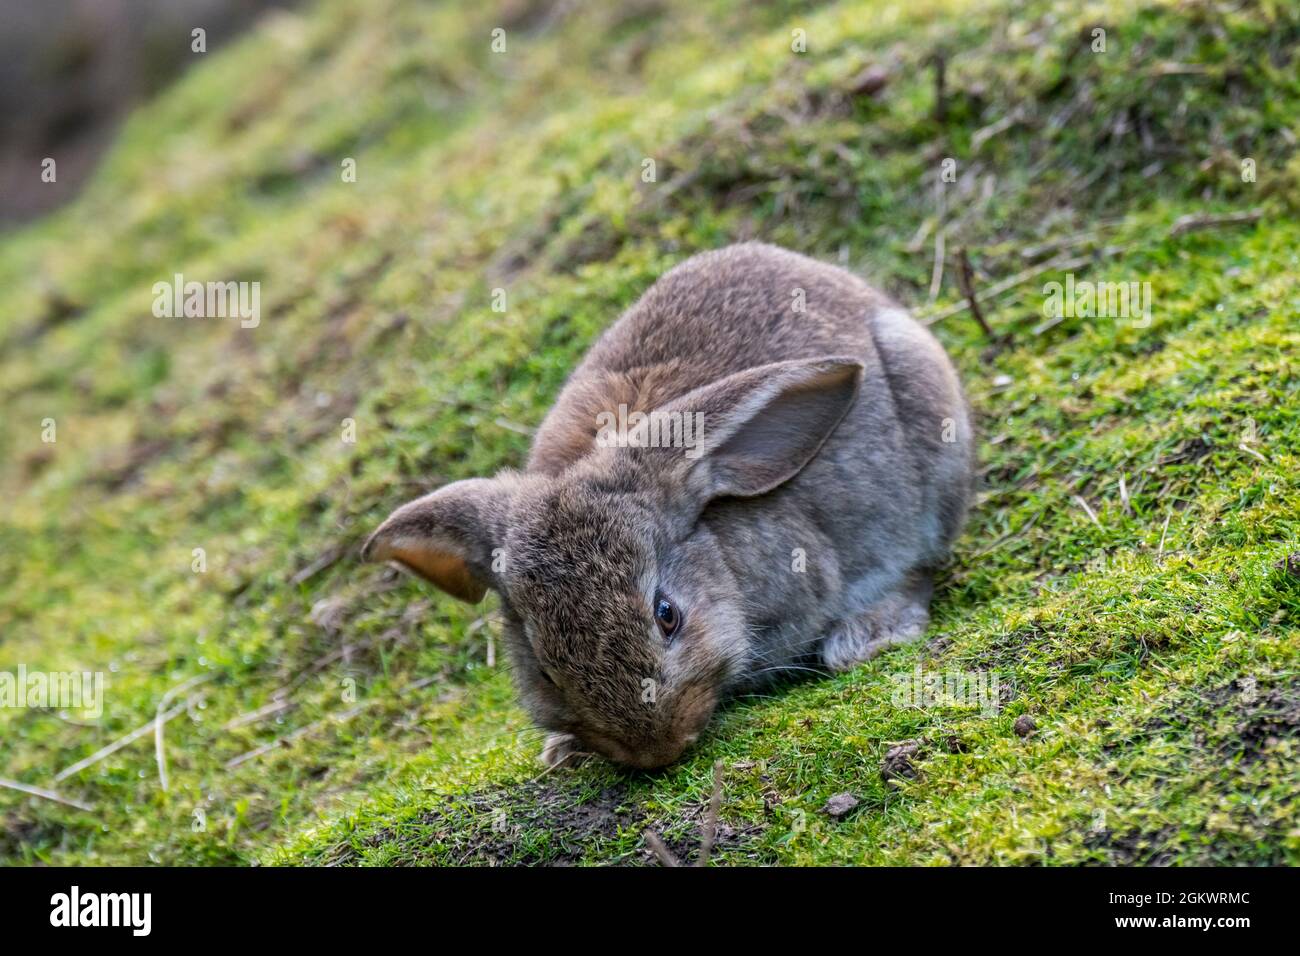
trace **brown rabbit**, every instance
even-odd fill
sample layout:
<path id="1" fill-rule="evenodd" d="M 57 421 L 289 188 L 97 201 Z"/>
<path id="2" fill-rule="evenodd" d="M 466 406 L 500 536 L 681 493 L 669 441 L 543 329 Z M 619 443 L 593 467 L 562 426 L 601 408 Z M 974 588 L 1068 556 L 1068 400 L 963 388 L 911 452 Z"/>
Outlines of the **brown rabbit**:
<path id="1" fill-rule="evenodd" d="M 586 749 L 643 769 L 669 764 L 697 739 L 720 699 L 812 662 L 840 670 L 921 635 L 928 622 L 931 568 L 944 559 L 963 522 L 972 483 L 972 437 L 959 380 L 938 342 L 890 300 L 847 272 L 772 246 L 750 242 L 695 256 L 668 272 L 592 347 L 539 429 L 526 470 L 454 483 L 397 509 L 372 536 L 363 553 L 376 560 L 395 560 L 460 599 L 477 603 L 490 587 L 500 595 L 506 639 L 520 696 L 537 723 L 551 731 L 542 756 L 550 764 Z"/>

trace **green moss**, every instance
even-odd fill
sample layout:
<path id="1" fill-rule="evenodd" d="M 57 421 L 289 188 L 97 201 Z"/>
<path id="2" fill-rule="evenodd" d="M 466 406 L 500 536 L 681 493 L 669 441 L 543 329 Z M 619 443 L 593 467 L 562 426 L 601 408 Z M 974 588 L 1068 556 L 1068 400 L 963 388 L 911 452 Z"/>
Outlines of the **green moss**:
<path id="1" fill-rule="evenodd" d="M 56 785 L 91 812 L 0 791 L 0 854 L 15 862 L 642 862 L 646 827 L 692 858 L 717 759 L 725 769 L 718 862 L 1297 863 L 1297 617 L 1300 581 L 1277 566 L 1298 547 L 1297 227 L 1295 14 L 1266 5 L 915 1 L 817 6 L 650 1 L 551 21 L 528 5 L 384 3 L 331 3 L 275 17 L 139 111 L 80 201 L 0 243 L 0 666 L 108 671 L 106 714 L 90 727 L 42 711 L 0 711 L 0 775 L 37 785 L 153 717 L 164 692 L 200 674 L 202 698 L 166 726 L 170 791 L 161 791 L 150 735 Z M 523 463 L 528 435 L 589 343 L 666 268 L 695 251 L 753 235 L 850 265 L 929 318 L 961 367 L 981 425 L 984 491 L 940 588 L 930 640 L 837 676 L 730 705 L 686 762 L 652 777 L 598 765 L 540 775 L 538 735 L 514 703 L 503 665 L 486 665 L 493 605 L 467 609 L 355 557 L 355 544 L 396 503 L 445 481 Z M 261 281 L 262 324 L 152 317 L 152 285 L 174 275 Z M 1044 285 L 1068 271 L 1081 280 L 1151 282 L 1152 322 L 1043 317 Z M 893 689 L 915 669 L 997 676 L 998 710 L 896 706 Z M 1005 344 L 992 350 L 959 302 L 950 262 L 967 247 L 981 287 L 1042 267 L 984 305 Z M 1178 217 L 1259 209 L 1259 221 L 1172 236 Z M 918 740 L 911 775 L 881 775 L 891 745 Z M 935 229 L 944 229 L 949 267 L 929 302 Z M 820 813 L 826 798 L 850 790 L 861 804 L 839 823 Z M 945 54 L 945 117 L 937 119 L 932 56 Z M 868 65 L 888 78 L 874 96 L 851 89 Z M 508 54 L 490 53 L 490 29 L 507 27 Z M 958 161 L 939 211 L 941 162 Z M 1107 29 L 1107 53 L 1090 50 L 1095 26 Z M 808 53 L 790 51 L 794 28 L 807 31 Z M 56 419 L 58 442 L 41 442 L 43 419 Z M 192 573 L 193 548 L 205 549 L 207 573 Z M 1024 738 L 1012 726 L 1027 713 L 1038 729 Z M 357 160 L 357 182 L 340 179 L 345 157 Z"/>

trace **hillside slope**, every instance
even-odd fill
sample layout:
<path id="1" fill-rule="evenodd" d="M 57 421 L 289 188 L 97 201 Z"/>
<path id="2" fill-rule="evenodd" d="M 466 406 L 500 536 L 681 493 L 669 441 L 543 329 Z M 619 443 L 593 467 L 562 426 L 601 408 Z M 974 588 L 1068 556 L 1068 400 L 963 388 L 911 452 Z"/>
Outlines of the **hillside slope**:
<path id="1" fill-rule="evenodd" d="M 275 16 L 136 114 L 85 196 L 61 214 L 0 241 L 0 670 L 105 670 L 104 717 L 0 709 L 0 777 L 54 790 L 88 810 L 0 788 L 0 857 L 15 862 L 251 863 L 644 862 L 647 827 L 685 859 L 696 853 L 716 760 L 723 763 L 718 863 L 1300 863 L 1300 459 L 1299 379 L 1300 17 L 1285 4 L 918 0 L 810 5 L 638 0 L 621 4 L 325 2 Z M 963 372 L 983 437 L 981 498 L 940 587 L 928 639 L 846 674 L 733 704 L 683 764 L 649 777 L 598 764 L 541 774 L 532 732 L 495 654 L 493 604 L 470 609 L 355 555 L 361 539 L 395 504 L 447 481 L 522 463 L 532 429 L 589 343 L 665 269 L 695 251 L 754 236 L 848 265 L 930 320 Z M 261 322 L 153 316 L 153 285 L 174 276 L 261 282 Z M 1151 283 L 1150 319 L 1045 315 L 1048 285 L 1073 281 Z M 996 709 L 896 698 L 917 669 L 997 679 Z M 162 712 L 175 710 L 163 737 L 168 787 L 162 788 L 153 732 L 59 777 Z M 966 249 L 994 341 L 973 320 L 954 277 Z M 821 809 L 843 791 L 860 801 L 841 821 Z"/>

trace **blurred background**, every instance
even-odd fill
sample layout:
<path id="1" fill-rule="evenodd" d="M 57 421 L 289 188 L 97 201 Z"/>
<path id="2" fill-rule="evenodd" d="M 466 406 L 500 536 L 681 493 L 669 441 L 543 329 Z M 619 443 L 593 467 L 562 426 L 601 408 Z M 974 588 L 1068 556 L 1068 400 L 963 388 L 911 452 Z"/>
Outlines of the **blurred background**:
<path id="1" fill-rule="evenodd" d="M 268 8 L 290 6 L 291 0 L 0 0 L 0 229 L 32 218 L 65 202 L 77 192 L 105 150 L 125 113 L 134 105 L 163 88 L 195 60 L 188 40 L 196 26 L 205 29 L 207 50 L 219 48 Z M 33 188 L 32 172 L 48 156 L 58 156 L 58 179 L 47 188 Z"/>

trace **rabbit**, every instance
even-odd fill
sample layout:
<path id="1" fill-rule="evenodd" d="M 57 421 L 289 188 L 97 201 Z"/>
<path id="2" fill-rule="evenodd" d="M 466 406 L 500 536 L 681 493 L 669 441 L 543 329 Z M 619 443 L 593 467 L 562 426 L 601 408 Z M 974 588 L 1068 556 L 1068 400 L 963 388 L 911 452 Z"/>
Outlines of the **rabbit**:
<path id="1" fill-rule="evenodd" d="M 695 255 L 668 271 L 590 348 L 538 430 L 525 468 L 453 483 L 398 508 L 372 533 L 362 557 L 397 563 L 463 601 L 478 602 L 490 588 L 499 594 L 505 642 L 521 703 L 548 735 L 540 759 L 549 766 L 593 753 L 635 768 L 652 769 L 673 763 L 695 742 L 724 698 L 754 690 L 793 670 L 842 671 L 892 645 L 916 640 L 927 629 L 932 575 L 962 528 L 972 487 L 974 437 L 958 376 L 937 340 L 890 299 L 847 271 L 774 246 L 749 242 Z"/>

